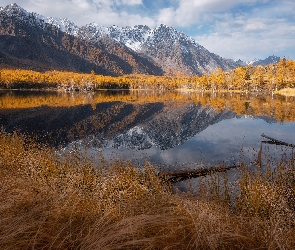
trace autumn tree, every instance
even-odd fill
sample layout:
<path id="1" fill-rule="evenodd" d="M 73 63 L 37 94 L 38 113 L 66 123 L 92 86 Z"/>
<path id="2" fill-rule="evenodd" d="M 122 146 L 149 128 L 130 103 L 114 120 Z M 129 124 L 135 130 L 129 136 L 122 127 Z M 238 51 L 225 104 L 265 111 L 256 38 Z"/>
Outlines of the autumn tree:
<path id="1" fill-rule="evenodd" d="M 234 70 L 234 74 L 233 85 L 235 89 L 243 89 L 245 87 L 246 73 L 246 68 L 244 67 L 238 67 L 238 68 Z"/>
<path id="2" fill-rule="evenodd" d="M 281 58 L 279 62 L 277 63 L 276 80 L 280 88 L 284 88 L 286 83 L 286 60 L 285 58 Z"/>

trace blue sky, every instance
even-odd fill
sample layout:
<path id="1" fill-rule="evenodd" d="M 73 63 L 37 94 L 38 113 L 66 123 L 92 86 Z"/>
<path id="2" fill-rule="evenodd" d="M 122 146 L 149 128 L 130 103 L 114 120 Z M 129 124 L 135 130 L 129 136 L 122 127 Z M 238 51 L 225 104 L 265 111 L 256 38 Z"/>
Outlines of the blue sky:
<path id="1" fill-rule="evenodd" d="M 144 24 L 153 28 L 162 23 L 175 28 L 186 33 L 210 51 L 219 55 L 225 58 L 238 59 L 250 61 L 256 58 L 263 59 L 271 55 L 275 55 L 292 59 L 295 59 L 295 0 L 49 0 L 14 0 L 14 2 L 25 9 L 30 12 L 36 12 L 45 16 L 65 18 L 66 17 L 79 26 L 94 22 L 104 26 L 109 26 L 113 25 L 122 26 L 131 26 L 140 24 Z M 1 0 L 0 5 L 5 6 L 13 2 L 10 0 Z"/>

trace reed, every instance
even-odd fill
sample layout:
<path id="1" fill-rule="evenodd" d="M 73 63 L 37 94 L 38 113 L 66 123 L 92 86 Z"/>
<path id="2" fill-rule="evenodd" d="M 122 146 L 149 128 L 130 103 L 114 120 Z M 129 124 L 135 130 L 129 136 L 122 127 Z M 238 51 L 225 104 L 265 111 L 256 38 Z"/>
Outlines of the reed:
<path id="1" fill-rule="evenodd" d="M 9 134 L 1 130 L 0 140 L 0 249 L 7 249 L 295 249 L 295 243 L 295 181 L 294 160 L 277 163 L 275 168 L 264 171 L 249 171 L 246 166 L 240 170 L 239 177 L 235 183 L 230 183 L 225 174 L 213 174 L 208 177 L 202 177 L 198 183 L 198 189 L 193 192 L 180 192 L 159 178 L 154 167 L 147 163 L 145 167 L 134 166 L 129 161 L 94 162 L 79 151 L 57 155 L 51 148 L 36 143 L 28 137 L 17 133 Z"/>

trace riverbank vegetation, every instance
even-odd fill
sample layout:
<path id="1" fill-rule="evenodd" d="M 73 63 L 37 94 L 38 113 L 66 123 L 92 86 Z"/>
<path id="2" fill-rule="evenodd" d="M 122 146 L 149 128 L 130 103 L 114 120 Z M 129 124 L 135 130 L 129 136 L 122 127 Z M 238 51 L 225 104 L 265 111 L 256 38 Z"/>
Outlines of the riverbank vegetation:
<path id="1" fill-rule="evenodd" d="M 252 171 L 246 165 L 238 170 L 237 180 L 231 184 L 225 174 L 216 174 L 198 179 L 198 183 L 193 191 L 183 193 L 157 176 L 157 168 L 147 163 L 142 167 L 135 166 L 128 162 L 121 161 L 107 162 L 102 159 L 95 162 L 78 152 L 56 154 L 52 149 L 34 142 L 31 138 L 15 133 L 11 134 L 1 131 L 0 136 L 0 245 L 0 249 L 295 249 L 295 170 L 294 159 L 277 161 L 273 169 L 268 161 L 257 163 Z"/>
<path id="2" fill-rule="evenodd" d="M 252 66 L 238 67 L 237 69 L 227 72 L 225 72 L 219 69 L 209 75 L 195 76 L 182 75 L 176 76 L 129 75 L 114 77 L 109 76 L 97 75 L 92 72 L 88 74 L 84 74 L 71 72 L 51 71 L 41 73 L 28 70 L 24 70 L 0 69 L 0 88 L 11 89 L 46 89 L 50 88 L 68 91 L 93 91 L 99 89 L 155 89 L 159 90 L 188 89 L 203 91 L 209 90 L 212 91 L 232 91 L 236 90 L 241 91 L 276 91 L 285 88 L 295 88 L 295 61 L 291 60 L 287 60 L 283 58 L 276 64 L 272 64 L 265 66 Z"/>

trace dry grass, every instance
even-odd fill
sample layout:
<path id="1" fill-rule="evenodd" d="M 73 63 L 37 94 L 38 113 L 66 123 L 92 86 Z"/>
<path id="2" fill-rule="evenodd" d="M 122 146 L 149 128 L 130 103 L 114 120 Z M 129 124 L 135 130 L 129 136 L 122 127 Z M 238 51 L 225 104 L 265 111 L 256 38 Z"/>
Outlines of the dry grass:
<path id="1" fill-rule="evenodd" d="M 227 182 L 226 177 L 214 176 L 201 180 L 197 193 L 186 193 L 174 192 L 173 188 L 160 180 L 151 166 L 141 168 L 134 166 L 127 162 L 95 163 L 78 153 L 72 153 L 59 158 L 50 148 L 39 146 L 26 137 L 15 134 L 11 135 L 1 131 L 0 139 L 0 249 L 7 249 L 295 249 L 295 241 L 294 215 L 295 209 L 295 179 L 294 162 L 280 163 L 275 171 L 252 172 L 245 169 L 241 170 L 241 177 L 233 188 Z"/>
<path id="2" fill-rule="evenodd" d="M 281 89 L 277 91 L 274 92 L 277 94 L 278 94 L 286 96 L 295 96 L 295 88 L 284 88 L 282 89 Z"/>

